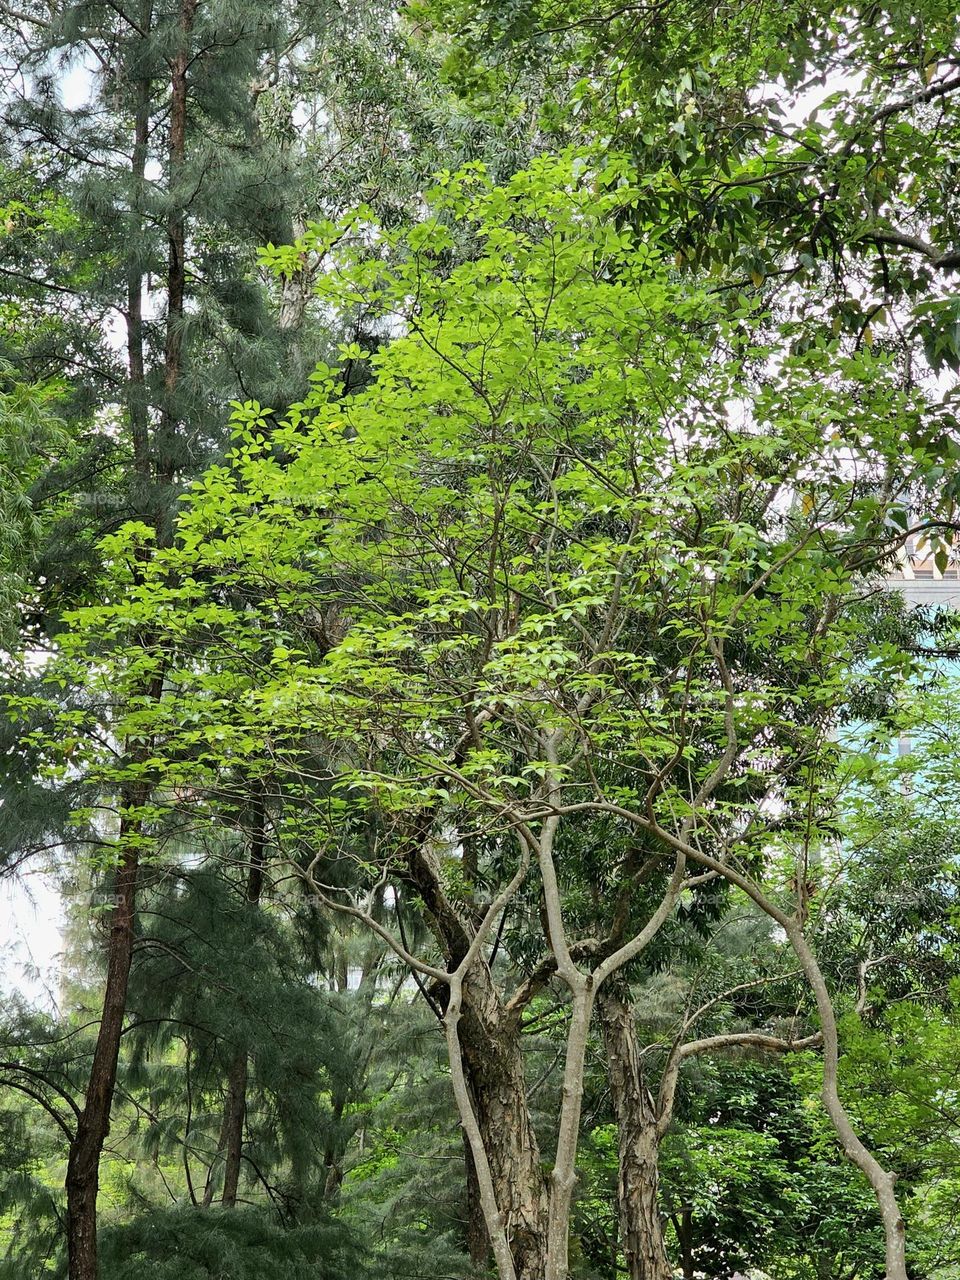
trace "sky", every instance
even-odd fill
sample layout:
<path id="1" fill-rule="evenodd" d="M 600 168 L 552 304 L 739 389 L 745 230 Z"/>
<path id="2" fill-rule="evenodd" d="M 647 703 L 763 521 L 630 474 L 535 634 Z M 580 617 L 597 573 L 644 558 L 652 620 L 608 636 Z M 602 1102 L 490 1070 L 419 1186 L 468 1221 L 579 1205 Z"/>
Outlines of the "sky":
<path id="1" fill-rule="evenodd" d="M 53 1012 L 56 1008 L 60 966 L 59 957 L 63 945 L 64 907 L 55 876 L 45 870 L 27 870 L 16 878 L 0 877 L 0 995 L 7 996 L 16 992 L 33 1004 Z"/>

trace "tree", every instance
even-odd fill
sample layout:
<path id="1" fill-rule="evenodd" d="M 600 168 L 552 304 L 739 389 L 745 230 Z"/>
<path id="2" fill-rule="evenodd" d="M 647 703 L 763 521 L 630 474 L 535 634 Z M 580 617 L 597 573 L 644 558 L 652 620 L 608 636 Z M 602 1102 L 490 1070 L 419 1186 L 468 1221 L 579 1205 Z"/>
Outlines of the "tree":
<path id="1" fill-rule="evenodd" d="M 359 253 L 327 295 L 401 317 L 405 331 L 372 360 L 373 382 L 342 400 L 334 369 L 318 370 L 315 394 L 273 431 L 255 403 L 237 408 L 234 456 L 197 482 L 171 545 L 142 563 L 150 531 L 135 525 L 111 543 L 106 605 L 77 616 L 73 653 L 113 646 L 103 676 L 85 674 L 119 711 L 113 732 L 150 742 L 149 750 L 98 767 L 101 778 L 161 787 L 141 821 L 162 798 L 182 822 L 200 819 L 244 759 L 267 759 L 286 796 L 276 838 L 328 909 L 362 921 L 439 993 L 458 1108 L 477 1174 L 484 1217 L 500 1276 L 565 1277 L 587 1036 L 598 989 L 651 943 L 681 901 L 722 879 L 782 928 L 815 997 L 824 1043 L 824 1102 L 846 1153 L 870 1179 L 884 1220 L 889 1278 L 904 1276 L 902 1225 L 890 1176 L 857 1137 L 837 1091 L 838 1040 L 834 1005 L 805 928 L 804 863 L 823 815 L 811 801 L 836 759 L 830 738 L 858 652 L 857 623 L 846 604 L 856 575 L 890 546 L 887 475 L 906 456 L 919 483 L 934 459 L 911 441 L 928 428 L 930 409 L 887 360 L 813 330 L 797 354 L 783 357 L 778 320 L 746 297 L 735 306 L 681 278 L 660 252 L 656 224 L 639 240 L 616 221 L 662 179 L 613 158 L 542 160 L 503 187 L 486 186 L 479 170 L 441 177 L 435 208 L 477 229 L 475 256 L 444 271 L 449 234 L 437 215 L 405 237 L 383 232 L 396 265 Z M 545 1179 L 527 1101 L 518 1015 L 553 974 L 568 989 L 569 1017 L 556 1157 Z M 627 891 L 648 881 L 640 918 L 583 936 L 571 911 L 576 833 L 603 818 L 618 834 L 607 883 Z M 341 861 L 425 912 L 436 951 L 418 956 L 324 870 Z M 506 910 L 524 910 L 540 941 L 531 963 L 495 968 L 496 930 Z M 124 705 L 163 650 L 166 674 L 157 698 Z M 273 252 L 281 269 L 293 269 L 295 255 Z"/>
<path id="2" fill-rule="evenodd" d="M 864 340 L 916 346 L 921 335 L 933 365 L 955 367 L 958 356 L 949 330 L 951 277 L 956 268 L 957 197 L 948 172 L 958 130 L 957 16 L 950 4 L 927 0 L 910 11 L 884 3 L 851 11 L 840 4 L 807 2 L 719 7 L 692 0 L 674 0 L 652 8 L 525 2 L 507 8 L 482 0 L 437 4 L 424 0 L 415 11 L 455 37 L 446 73 L 477 111 L 494 116 L 526 104 L 562 135 L 576 139 L 606 137 L 630 153 L 641 172 L 668 168 L 674 180 L 669 191 L 656 194 L 669 208 L 669 244 L 689 271 L 729 272 L 746 288 L 774 298 L 795 284 L 816 296 L 826 322 Z"/>

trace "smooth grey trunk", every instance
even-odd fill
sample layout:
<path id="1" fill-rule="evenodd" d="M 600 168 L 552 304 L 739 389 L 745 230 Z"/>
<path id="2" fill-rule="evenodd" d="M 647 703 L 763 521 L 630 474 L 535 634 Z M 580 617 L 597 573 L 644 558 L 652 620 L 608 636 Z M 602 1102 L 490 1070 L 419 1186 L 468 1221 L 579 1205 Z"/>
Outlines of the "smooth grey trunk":
<path id="1" fill-rule="evenodd" d="M 586 1054 L 594 1003 L 604 983 L 642 952 L 672 913 L 682 886 L 686 861 L 679 853 L 662 899 L 641 930 L 605 957 L 592 971 L 584 972 L 573 959 L 563 919 L 563 901 L 553 854 L 559 815 L 545 818 L 535 849 L 540 870 L 549 944 L 556 961 L 557 974 L 570 990 L 572 1006 L 567 1038 L 560 1123 L 556 1159 L 551 1182 L 546 1280 L 569 1280 L 569 1226 L 575 1181 Z M 556 765 L 561 735 L 553 732 L 543 740 L 544 759 Z M 559 807 L 559 793 L 556 776 L 549 778 L 548 802 Z"/>
<path id="2" fill-rule="evenodd" d="M 566 1044 L 560 1122 L 555 1161 L 550 1180 L 550 1185 L 546 1280 L 567 1280 L 569 1273 L 569 1238 L 570 1218 L 576 1179 L 576 1158 L 578 1149 L 586 1055 L 595 992 L 592 975 L 584 975 L 572 991 L 572 1006 Z"/>
<path id="3" fill-rule="evenodd" d="M 884 1169 L 856 1133 L 840 1098 L 838 1084 L 839 1038 L 834 1007 L 826 983 L 815 954 L 797 921 L 789 917 L 783 926 L 815 996 L 823 1041 L 823 1081 L 821 1097 L 845 1154 L 867 1177 L 875 1193 L 884 1227 L 886 1280 L 907 1280 L 905 1253 L 905 1226 L 895 1191 L 896 1174 Z"/>
<path id="4" fill-rule="evenodd" d="M 469 1258 L 473 1267 L 478 1270 L 486 1269 L 490 1258 L 490 1242 L 480 1200 L 480 1190 L 475 1163 L 467 1136 L 464 1131 L 463 1142 L 466 1177 L 465 1196 L 465 1215 L 464 1234 Z"/>
<path id="5" fill-rule="evenodd" d="M 412 969 L 446 989 L 442 1017 L 455 1100 L 465 1141 L 469 1146 L 484 1223 L 500 1280 L 543 1280 L 546 1273 L 547 1187 L 528 1101 L 520 1028 L 521 1007 L 505 1002 L 495 984 L 484 950 L 492 927 L 525 879 L 531 858 L 525 848 L 518 869 L 475 928 L 460 915 L 444 891 L 426 830 L 407 846 L 409 877 L 424 902 L 427 918 L 449 968 L 443 970 L 416 957 L 367 910 L 332 899 L 308 868 L 303 874 L 314 893 L 329 908 L 361 921 Z"/>
<path id="6" fill-rule="evenodd" d="M 885 1240 L 885 1280 L 908 1280 L 905 1257 L 905 1226 L 895 1191 L 896 1175 L 883 1167 L 858 1136 L 840 1098 L 838 1084 L 839 1036 L 833 1002 L 815 953 L 805 935 L 801 921 L 776 906 L 754 882 L 734 868 L 707 855 L 685 840 L 676 837 L 658 825 L 644 821 L 642 825 L 652 830 L 673 848 L 741 889 L 754 903 L 783 929 L 814 995 L 820 1022 L 823 1047 L 823 1082 L 821 1097 L 845 1155 L 865 1175 L 874 1191 L 884 1228 Z"/>
<path id="7" fill-rule="evenodd" d="M 440 971 L 419 963 L 367 916 L 368 923 L 408 962 L 449 988 L 443 1019 L 454 1095 L 464 1134 L 472 1156 L 479 1201 L 500 1280 L 544 1280 L 547 1248 L 547 1188 L 539 1147 L 530 1112 L 521 1040 L 520 1010 L 506 1006 L 483 951 L 493 925 L 526 878 L 531 852 L 525 847 L 517 870 L 476 927 L 461 915 L 446 894 L 425 832 L 423 838 L 410 844 L 407 859 L 410 877 L 425 904 L 433 933 L 442 947 L 448 970 Z"/>

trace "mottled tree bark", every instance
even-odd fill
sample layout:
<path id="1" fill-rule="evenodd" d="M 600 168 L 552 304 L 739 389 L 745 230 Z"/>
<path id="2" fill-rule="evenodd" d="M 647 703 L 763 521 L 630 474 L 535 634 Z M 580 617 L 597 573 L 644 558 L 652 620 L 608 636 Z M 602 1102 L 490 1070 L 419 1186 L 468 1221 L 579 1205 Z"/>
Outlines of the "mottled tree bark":
<path id="1" fill-rule="evenodd" d="M 530 1113 L 518 1018 L 505 1009 L 484 961 L 478 961 L 464 981 L 463 1009 L 459 1029 L 463 1061 L 475 1112 L 496 1189 L 497 1204 L 513 1257 L 517 1280 L 541 1280 L 545 1273 L 547 1245 L 547 1189 L 539 1148 Z"/>
<path id="2" fill-rule="evenodd" d="M 629 1280 L 670 1280 L 672 1273 L 666 1254 L 658 1198 L 658 1159 L 659 1139 L 657 1106 L 643 1080 L 631 1005 L 616 988 L 609 985 L 600 989 L 597 999 L 597 1013 L 602 1032 L 613 1111 L 618 1130 L 618 1180 L 617 1197 L 621 1242 Z"/>
<path id="3" fill-rule="evenodd" d="M 520 857 L 515 872 L 477 921 L 446 892 L 431 837 L 438 811 L 432 807 L 403 833 L 404 880 L 417 894 L 443 957 L 443 969 L 411 954 L 402 933 L 398 940 L 367 910 L 331 899 L 307 870 L 308 883 L 330 907 L 362 921 L 418 974 L 432 979 L 444 1007 L 442 1014 L 421 981 L 420 988 L 443 1021 L 457 1110 L 472 1158 L 476 1189 L 499 1280 L 569 1280 L 569 1225 L 575 1185 L 586 1054 L 595 996 L 604 982 L 640 954 L 671 914 L 683 885 L 685 858 L 679 854 L 662 898 L 640 931 L 605 955 L 595 969 L 581 969 L 576 961 L 595 953 L 598 943 L 568 942 L 562 914 L 562 896 L 553 859 L 553 846 L 560 815 L 545 817 L 536 837 L 526 828 L 519 833 Z M 529 1106 L 521 1044 L 520 1013 L 542 982 L 540 967 L 508 1001 L 495 982 L 487 952 L 493 927 L 524 882 L 535 857 L 540 876 L 550 956 L 548 968 L 567 986 L 571 997 L 556 1153 L 549 1179 L 545 1177 Z M 554 732 L 544 742 L 545 758 L 554 764 L 558 738 Z M 553 776 L 545 798 L 551 804 L 558 796 Z"/>
<path id="4" fill-rule="evenodd" d="M 484 1151 L 496 1202 L 496 1217 L 510 1250 L 514 1280 L 543 1280 L 546 1265 L 548 1190 L 529 1107 L 520 1031 L 520 1010 L 506 1007 L 484 956 L 477 955 L 448 999 L 445 1022 L 455 1088 L 458 1074 L 454 1056 L 462 1070 L 465 1096 L 457 1100 L 463 1117 L 465 1106 L 472 1113 Z M 459 969 L 475 940 L 473 924 L 456 907 L 444 891 L 425 827 L 408 842 L 406 857 L 409 880 L 426 907 L 427 918 L 450 972 Z M 482 1214 L 489 1230 L 488 1205 Z M 498 1259 L 498 1269 L 504 1275 L 504 1259 Z M 499 1246 L 492 1240 L 495 1254 Z"/>

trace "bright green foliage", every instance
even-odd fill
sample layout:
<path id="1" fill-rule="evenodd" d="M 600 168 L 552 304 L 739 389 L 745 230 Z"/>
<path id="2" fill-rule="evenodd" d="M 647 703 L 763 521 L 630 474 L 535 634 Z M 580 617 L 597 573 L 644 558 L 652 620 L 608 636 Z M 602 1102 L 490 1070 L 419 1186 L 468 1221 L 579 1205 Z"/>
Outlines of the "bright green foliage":
<path id="1" fill-rule="evenodd" d="M 869 1135 L 872 1145 L 897 1172 L 908 1228 L 909 1253 L 918 1275 L 954 1275 L 960 1263 L 960 1249 L 956 1229 L 956 1209 L 960 1180 L 956 1144 L 958 1117 L 956 1089 L 958 1039 L 955 1003 L 946 1011 L 910 1001 L 884 1006 L 878 990 L 876 1004 L 862 1024 L 850 1018 L 844 1027 L 843 1087 L 862 1131 Z M 831 1145 L 811 1097 L 808 1113 L 819 1160 Z M 814 1095 L 820 1068 L 813 1058 L 795 1069 L 795 1078 Z M 836 1249 L 850 1249 L 849 1226 L 838 1223 L 833 1235 Z M 815 1193 L 816 1183 L 812 1179 L 807 1195 Z"/>
<path id="2" fill-rule="evenodd" d="M 801 295 L 805 306 L 819 308 L 823 324 L 865 346 L 877 343 L 898 354 L 913 374 L 925 362 L 956 370 L 959 356 L 955 287 L 958 211 L 954 176 L 960 140 L 957 7 L 945 0 L 853 6 L 827 1 L 711 6 L 696 0 L 673 0 L 649 9 L 520 0 L 506 5 L 480 0 L 418 4 L 436 25 L 457 34 L 445 70 L 473 108 L 495 115 L 533 110 L 557 136 L 611 140 L 630 154 L 640 173 L 664 171 L 670 180 L 644 207 L 648 217 L 668 225 L 667 240 L 679 264 L 782 305 Z"/>
<path id="3" fill-rule="evenodd" d="M 865 1276 L 882 1276 L 883 1260 L 875 1205 L 870 1194 L 839 1154 L 821 1119 L 817 1098 L 791 1084 L 789 1065 L 739 1053 L 698 1071 L 690 1083 L 677 1130 L 666 1140 L 663 1162 L 664 1202 L 677 1252 L 688 1248 L 699 1268 L 724 1274 L 756 1268 L 776 1278 L 834 1275 L 854 1267 Z"/>
<path id="4" fill-rule="evenodd" d="M 61 1210 L 61 1198 L 54 1174 L 57 1164 L 60 1134 L 53 1127 L 48 1116 L 22 1096 L 11 1092 L 0 1114 L 0 1266 L 2 1280 L 17 1280 L 29 1267 L 29 1274 L 39 1277 L 52 1274 L 49 1264 L 56 1250 L 57 1212 Z"/>
<path id="5" fill-rule="evenodd" d="M 127 711 L 117 728 L 158 734 L 158 754 L 135 767 L 145 777 L 213 777 L 253 751 L 269 751 L 295 779 L 305 733 L 321 734 L 346 754 L 332 813 L 351 795 L 366 794 L 388 813 L 435 803 L 536 812 L 545 765 L 523 735 L 563 725 L 617 772 L 589 783 L 572 757 L 567 798 L 636 806 L 660 770 L 658 812 L 672 822 L 723 754 L 732 712 L 742 788 L 788 758 L 757 756 L 759 742 L 790 734 L 789 758 L 810 752 L 834 717 L 852 661 L 853 629 L 827 602 L 843 597 L 867 539 L 883 537 L 885 510 L 871 490 L 895 463 L 922 481 L 929 455 L 908 443 L 924 421 L 925 405 L 885 360 L 821 337 L 770 369 L 765 312 L 745 298 L 737 305 L 681 281 L 659 253 L 655 227 L 639 245 L 610 220 L 656 178 L 635 178 L 626 162 L 607 158 L 602 179 L 584 162 L 544 161 L 503 188 L 488 188 L 477 170 L 440 180 L 435 206 L 476 227 L 477 255 L 446 274 L 438 265 L 449 240 L 438 216 L 410 233 L 405 260 L 388 269 L 361 253 L 325 286 L 330 299 L 399 316 L 408 330 L 372 359 L 375 382 L 348 400 L 336 400 L 333 370 L 318 369 L 314 395 L 268 436 L 257 405 L 237 406 L 234 457 L 199 480 L 180 520 L 177 547 L 157 554 L 142 586 L 130 574 L 148 530 L 130 526 L 107 547 L 114 574 L 105 606 L 77 617 L 80 646 L 86 630 L 121 646 L 105 680 L 139 681 L 157 665 L 157 650 L 128 648 L 128 636 L 149 624 L 176 658 L 159 708 Z M 726 646 L 737 695 L 728 707 L 711 646 Z M 359 762 L 372 733 L 392 745 L 371 770 Z M 472 744 L 455 766 L 447 752 L 471 723 Z M 334 643 L 317 655 L 318 625 Z"/>

